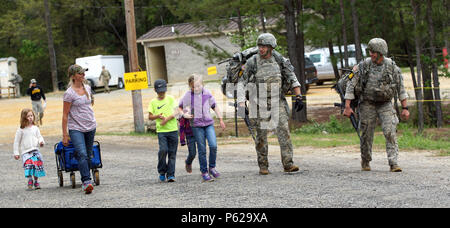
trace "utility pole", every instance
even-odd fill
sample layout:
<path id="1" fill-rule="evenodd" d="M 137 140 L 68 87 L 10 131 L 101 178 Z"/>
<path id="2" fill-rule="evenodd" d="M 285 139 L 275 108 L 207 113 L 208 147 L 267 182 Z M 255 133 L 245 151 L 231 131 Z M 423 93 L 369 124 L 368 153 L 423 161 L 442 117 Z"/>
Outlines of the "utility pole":
<path id="1" fill-rule="evenodd" d="M 127 38 L 130 72 L 138 72 L 138 58 L 137 51 L 136 34 L 135 23 L 134 4 L 134 0 L 124 0 L 126 22 Z M 145 133 L 144 124 L 143 111 L 141 90 L 131 90 L 132 96 L 133 108 L 134 122 L 135 132 L 140 133 Z"/>

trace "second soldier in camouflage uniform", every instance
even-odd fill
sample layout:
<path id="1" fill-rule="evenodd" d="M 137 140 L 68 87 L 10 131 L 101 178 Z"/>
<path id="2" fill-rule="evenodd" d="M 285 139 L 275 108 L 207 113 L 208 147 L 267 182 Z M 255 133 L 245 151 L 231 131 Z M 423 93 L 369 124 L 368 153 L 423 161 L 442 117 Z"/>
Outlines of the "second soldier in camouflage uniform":
<path id="1" fill-rule="evenodd" d="M 99 77 L 102 82 L 102 83 L 104 86 L 105 92 L 108 93 L 110 92 L 109 83 L 109 82 L 111 78 L 110 72 L 106 69 L 105 70 L 105 66 L 102 66 L 102 70 L 100 76 L 101 77 Z"/>
<path id="2" fill-rule="evenodd" d="M 360 128 L 361 136 L 360 141 L 362 171 L 370 171 L 371 169 L 369 164 L 372 159 L 372 148 L 374 132 L 377 121 L 377 117 L 380 120 L 382 129 L 386 140 L 386 150 L 391 172 L 401 172 L 402 170 L 398 164 L 398 146 L 396 134 L 396 127 L 399 122 L 394 108 L 392 104 L 392 99 L 398 97 L 401 102 L 403 108 L 401 115 L 406 121 L 409 117 L 409 113 L 406 100 L 407 94 L 404 88 L 403 79 L 400 69 L 396 66 L 394 61 L 386 57 L 388 50 L 387 44 L 382 38 L 375 38 L 370 40 L 368 46 L 370 57 L 362 61 L 354 67 L 355 76 L 351 82 L 347 84 L 345 97 L 346 101 L 346 106 L 344 112 L 344 116 L 349 116 L 353 111 L 350 107 L 350 101 L 354 99 L 356 94 L 359 98 Z"/>
<path id="3" fill-rule="evenodd" d="M 250 110 L 250 120 L 252 125 L 256 127 L 256 134 L 255 145 L 257 153 L 257 158 L 260 169 L 259 174 L 264 175 L 269 174 L 267 134 L 269 130 L 274 130 L 277 136 L 281 151 L 282 162 L 285 172 L 294 172 L 299 170 L 299 167 L 293 164 L 293 149 L 291 141 L 288 123 L 289 117 L 289 109 L 288 104 L 284 96 L 285 88 L 291 89 L 296 96 L 296 102 L 294 107 L 298 112 L 303 106 L 300 91 L 300 85 L 293 71 L 294 70 L 289 61 L 277 52 L 273 50 L 276 46 L 276 39 L 272 34 L 264 33 L 259 36 L 257 41 L 259 52 L 248 59 L 244 69 L 243 76 L 239 78 L 237 99 L 241 111 L 245 104 L 245 95 L 241 92 L 246 90 L 251 85 L 255 85 L 258 92 L 249 95 Z M 267 88 L 266 93 L 262 93 L 261 87 Z"/>

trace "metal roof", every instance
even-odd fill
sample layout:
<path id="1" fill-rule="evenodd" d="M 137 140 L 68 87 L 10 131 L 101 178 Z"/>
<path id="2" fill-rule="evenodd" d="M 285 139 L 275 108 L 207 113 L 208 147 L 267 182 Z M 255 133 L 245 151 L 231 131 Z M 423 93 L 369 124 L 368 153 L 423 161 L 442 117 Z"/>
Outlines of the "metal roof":
<path id="1" fill-rule="evenodd" d="M 217 31 L 208 31 L 208 28 L 203 21 L 199 23 L 185 23 L 168 25 L 158 26 L 152 29 L 137 39 L 137 42 L 150 42 L 167 40 L 174 39 L 178 37 L 191 37 L 202 36 L 214 33 Z M 229 23 L 225 25 L 220 28 L 220 32 L 233 32 L 238 31 L 238 26 L 235 22 L 230 19 Z M 279 19 L 275 18 L 271 18 L 266 20 L 266 27 L 273 27 Z"/>

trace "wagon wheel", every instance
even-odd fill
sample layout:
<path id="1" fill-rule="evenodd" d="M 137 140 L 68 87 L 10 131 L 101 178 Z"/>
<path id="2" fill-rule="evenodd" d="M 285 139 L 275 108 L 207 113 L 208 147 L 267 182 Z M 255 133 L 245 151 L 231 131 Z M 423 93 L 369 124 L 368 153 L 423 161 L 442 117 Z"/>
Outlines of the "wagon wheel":
<path id="1" fill-rule="evenodd" d="M 70 176 L 72 188 L 75 188 L 76 187 L 75 174 L 73 173 L 71 173 Z"/>
<path id="2" fill-rule="evenodd" d="M 62 171 L 58 170 L 57 172 L 59 185 L 61 187 L 63 187 L 63 176 Z"/>
<path id="3" fill-rule="evenodd" d="M 93 170 L 93 173 L 94 181 L 96 185 L 100 185 L 99 171 L 97 170 Z"/>

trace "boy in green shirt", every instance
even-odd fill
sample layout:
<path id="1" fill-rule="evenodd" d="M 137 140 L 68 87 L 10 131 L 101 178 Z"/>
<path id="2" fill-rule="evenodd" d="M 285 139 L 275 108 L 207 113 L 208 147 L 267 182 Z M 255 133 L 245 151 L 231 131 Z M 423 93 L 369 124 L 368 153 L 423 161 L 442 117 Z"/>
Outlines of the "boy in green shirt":
<path id="1" fill-rule="evenodd" d="M 154 82 L 155 91 L 159 95 L 150 101 L 148 109 L 150 120 L 156 120 L 156 130 L 158 137 L 159 148 L 158 157 L 158 165 L 157 167 L 160 181 L 164 182 L 167 176 L 168 182 L 175 182 L 175 167 L 176 155 L 178 144 L 178 128 L 175 116 L 176 115 L 175 111 L 177 108 L 177 104 L 173 96 L 166 95 L 167 87 L 165 80 L 159 79 Z"/>

